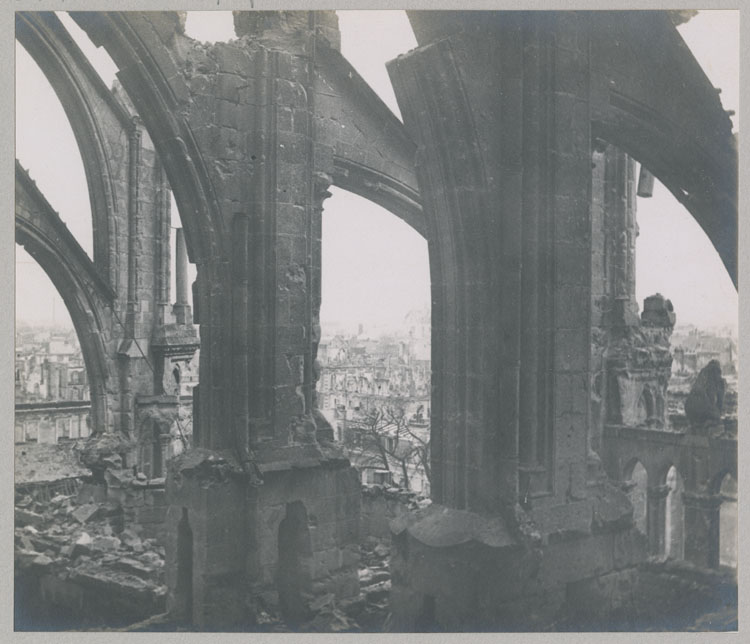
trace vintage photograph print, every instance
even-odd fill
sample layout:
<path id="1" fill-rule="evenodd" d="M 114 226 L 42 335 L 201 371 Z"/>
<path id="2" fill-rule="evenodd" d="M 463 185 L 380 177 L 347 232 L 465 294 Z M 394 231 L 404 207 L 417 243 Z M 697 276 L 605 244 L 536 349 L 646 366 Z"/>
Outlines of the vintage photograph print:
<path id="1" fill-rule="evenodd" d="M 739 10 L 580 11 L 431 10 L 45 11 L 15 11 L 15 215 L 14 630 L 21 631 L 332 633 L 660 631 L 735 631 L 738 627 L 737 540 Z"/>

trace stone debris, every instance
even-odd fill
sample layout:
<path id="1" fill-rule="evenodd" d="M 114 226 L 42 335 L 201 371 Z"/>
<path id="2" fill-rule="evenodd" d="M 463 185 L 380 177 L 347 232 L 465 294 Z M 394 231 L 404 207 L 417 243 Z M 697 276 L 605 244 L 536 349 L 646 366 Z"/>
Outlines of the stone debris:
<path id="1" fill-rule="evenodd" d="M 79 594 L 97 600 L 95 609 L 88 598 L 85 603 L 87 614 L 81 616 L 90 625 L 103 625 L 113 618 L 133 622 L 166 610 L 166 588 L 164 574 L 164 547 L 154 539 L 140 537 L 141 527 L 137 525 L 122 526 L 122 508 L 114 502 L 76 504 L 76 495 L 58 495 L 46 503 L 35 501 L 27 496 L 19 497 L 15 512 L 15 575 L 37 588 L 37 600 L 26 598 L 26 602 L 38 602 L 40 606 L 51 599 L 42 589 L 46 587 L 64 587 L 68 596 Z"/>
<path id="2" fill-rule="evenodd" d="M 97 515 L 101 515 L 102 507 L 96 504 L 88 503 L 77 508 L 72 511 L 72 515 L 79 523 L 83 524 L 97 517 Z"/>
<path id="3" fill-rule="evenodd" d="M 357 632 L 360 630 L 358 624 L 343 612 L 336 602 L 333 594 L 327 594 L 313 600 L 309 605 L 309 610 L 315 614 L 313 618 L 301 626 L 300 630 L 304 632 Z"/>
<path id="4" fill-rule="evenodd" d="M 16 508 L 15 511 L 15 519 L 16 525 L 25 526 L 38 526 L 44 521 L 44 517 L 38 513 L 27 510 Z"/>
<path id="5" fill-rule="evenodd" d="M 81 463 L 92 472 L 95 481 L 102 482 L 106 473 L 111 476 L 115 472 L 127 471 L 122 468 L 122 455 L 132 449 L 130 442 L 118 434 L 105 432 L 98 435 L 92 435 L 85 443 L 79 453 Z"/>
<path id="6" fill-rule="evenodd" d="M 360 593 L 358 597 L 342 604 L 343 610 L 350 619 L 355 620 L 360 630 L 364 632 L 383 632 L 389 620 L 389 598 L 391 586 L 391 574 L 389 568 L 390 547 L 387 543 L 375 537 L 367 537 L 360 546 L 360 563 L 358 572 L 360 585 Z"/>

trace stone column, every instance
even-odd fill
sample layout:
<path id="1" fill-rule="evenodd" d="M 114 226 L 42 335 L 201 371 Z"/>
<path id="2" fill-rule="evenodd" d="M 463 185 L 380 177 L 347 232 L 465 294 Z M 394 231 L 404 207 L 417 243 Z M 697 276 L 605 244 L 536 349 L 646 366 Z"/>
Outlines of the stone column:
<path id="1" fill-rule="evenodd" d="M 152 330 L 151 309 L 153 304 L 147 296 L 146 288 L 149 272 L 153 267 L 147 258 L 152 259 L 154 254 L 145 251 L 150 230 L 146 229 L 153 219 L 144 215 L 147 168 L 143 164 L 143 127 L 139 117 L 133 116 L 128 135 L 128 259 L 127 304 L 122 341 L 117 351 L 119 379 L 119 432 L 128 439 L 135 435 L 135 398 L 143 381 L 144 372 L 148 367 L 146 356 L 149 346 L 149 337 Z M 150 369 L 148 375 L 149 386 L 147 390 L 152 390 L 154 385 Z"/>
<path id="2" fill-rule="evenodd" d="M 177 324 L 192 324 L 191 314 L 188 297 L 188 259 L 184 233 L 182 228 L 176 229 L 175 254 L 176 299 L 173 310 Z"/>
<path id="3" fill-rule="evenodd" d="M 154 262 L 153 266 L 154 280 L 154 291 L 153 295 L 155 311 L 155 325 L 163 325 L 169 322 L 171 275 L 170 264 L 171 250 L 170 245 L 171 209 L 170 188 L 158 156 L 155 159 L 154 175 L 155 181 L 154 206 Z"/>
<path id="4" fill-rule="evenodd" d="M 429 231 L 433 312 L 432 495 L 436 501 L 451 507 L 488 513 L 536 497 L 538 506 L 581 500 L 585 495 L 586 441 L 589 411 L 590 277 L 590 227 L 589 200 L 591 164 L 587 84 L 587 37 L 581 16 L 502 12 L 463 13 L 459 22 L 433 12 L 415 12 L 410 15 L 420 47 L 388 64 L 405 123 L 418 143 L 417 170 Z"/>
<path id="5" fill-rule="evenodd" d="M 332 171 L 332 149 L 316 144 L 314 126 L 313 62 L 316 44 L 313 37 L 316 17 L 306 12 L 238 12 L 234 17 L 238 35 L 246 37 L 242 43 L 217 45 L 215 58 L 196 48 L 190 53 L 218 79 L 216 85 L 206 86 L 199 77 L 188 82 L 193 101 L 190 122 L 208 166 L 226 231 L 224 256 L 199 264 L 196 309 L 200 320 L 202 344 L 197 436 L 201 446 L 216 449 L 233 449 L 244 462 L 254 453 L 315 443 L 314 399 L 314 367 L 319 301 L 320 243 L 320 212 L 325 190 L 315 183 Z"/>
<path id="6" fill-rule="evenodd" d="M 638 324 L 635 294 L 635 240 L 637 235 L 634 162 L 626 153 L 598 138 L 593 143 L 591 209 L 592 214 L 591 283 L 592 338 L 591 345 L 591 412 L 588 447 L 592 478 L 598 472 L 599 456 L 603 426 L 607 419 L 621 419 L 619 409 L 608 409 L 619 397 L 611 389 L 617 386 L 615 379 L 608 376 L 605 354 L 612 340 L 621 337 L 625 326 Z"/>
<path id="7" fill-rule="evenodd" d="M 658 486 L 650 486 L 647 490 L 647 529 L 649 552 L 652 555 L 660 555 L 665 553 L 666 500 L 671 488 L 666 485 L 660 485 Z"/>
<path id="8" fill-rule="evenodd" d="M 635 162 L 624 152 L 613 146 L 608 146 L 605 155 L 605 206 L 608 235 L 607 242 L 611 259 L 609 275 L 613 275 L 610 284 L 610 294 L 614 315 L 613 324 L 636 324 L 638 320 L 635 296 L 635 246 L 637 234 L 636 211 Z"/>
<path id="9" fill-rule="evenodd" d="M 685 547 L 685 559 L 699 566 L 709 568 L 718 568 L 719 564 L 720 544 L 720 508 L 722 501 L 721 495 L 705 495 L 686 492 L 683 496 L 683 501 L 685 517 L 684 527 Z"/>

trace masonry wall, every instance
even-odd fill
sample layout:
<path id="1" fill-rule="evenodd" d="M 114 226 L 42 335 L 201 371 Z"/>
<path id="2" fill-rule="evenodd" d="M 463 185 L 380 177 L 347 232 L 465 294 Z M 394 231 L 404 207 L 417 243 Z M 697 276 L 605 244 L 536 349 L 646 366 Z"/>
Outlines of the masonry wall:
<path id="1" fill-rule="evenodd" d="M 223 630 L 237 626 L 253 627 L 257 609 L 283 613 L 283 590 L 279 581 L 291 571 L 282 569 L 286 557 L 280 557 L 282 523 L 294 514 L 301 517 L 296 551 L 287 555 L 296 561 L 293 581 L 300 593 L 310 598 L 332 593 L 339 599 L 356 596 L 359 591 L 357 572 L 359 533 L 360 490 L 357 472 L 344 461 L 324 463 L 317 467 L 281 468 L 264 472 L 262 485 L 257 485 L 220 458 L 207 456 L 203 449 L 177 457 L 171 464 L 167 490 L 170 504 L 167 514 L 167 581 L 169 588 L 168 609 L 176 615 L 185 604 L 184 591 L 196 599 L 188 621 L 203 627 L 216 626 Z M 192 561 L 181 560 L 179 542 L 180 524 L 184 533 L 186 521 L 192 535 Z M 190 591 L 178 582 L 182 570 L 190 569 Z"/>

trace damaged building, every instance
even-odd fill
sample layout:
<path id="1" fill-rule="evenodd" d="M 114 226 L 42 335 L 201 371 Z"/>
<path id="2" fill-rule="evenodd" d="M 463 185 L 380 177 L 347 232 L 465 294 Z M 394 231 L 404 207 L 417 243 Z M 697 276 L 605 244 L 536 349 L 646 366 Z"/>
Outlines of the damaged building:
<path id="1" fill-rule="evenodd" d="M 17 12 L 16 37 L 45 74 L 65 109 L 82 154 L 94 219 L 94 259 L 90 259 L 21 164 L 16 162 L 16 238 L 46 271 L 67 305 L 80 342 L 90 395 L 91 436 L 76 441 L 74 483 L 52 494 L 16 488 L 16 629 L 125 627 L 132 630 L 505 631 L 686 629 L 707 613 L 730 610 L 706 628 L 736 628 L 736 576 L 720 517 L 737 493 L 737 421 L 723 415 L 723 378 L 709 362 L 679 428 L 670 422 L 666 399 L 672 361 L 669 344 L 676 313 L 667 294 L 653 294 L 640 307 L 635 297 L 636 196 L 659 179 L 701 225 L 737 285 L 737 142 L 718 94 L 679 35 L 673 12 L 407 12 L 419 46 L 386 65 L 404 121 L 396 117 L 342 54 L 335 11 L 234 11 L 235 40 L 203 44 L 186 35 L 181 12 L 71 12 L 72 20 L 117 64 L 119 81 L 112 90 L 104 84 L 58 17 L 52 12 Z M 360 195 L 402 219 L 428 241 L 432 300 L 430 429 L 431 498 L 363 487 L 318 406 L 322 209 L 332 185 Z M 199 378 L 188 402 L 179 376 L 200 350 Z M 173 252 L 169 244 L 170 190 L 182 223 Z M 187 263 L 196 265 L 197 279 L 189 285 Z"/>

